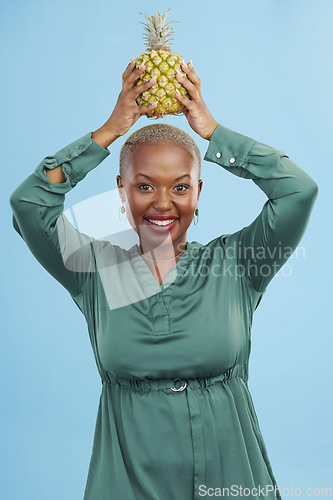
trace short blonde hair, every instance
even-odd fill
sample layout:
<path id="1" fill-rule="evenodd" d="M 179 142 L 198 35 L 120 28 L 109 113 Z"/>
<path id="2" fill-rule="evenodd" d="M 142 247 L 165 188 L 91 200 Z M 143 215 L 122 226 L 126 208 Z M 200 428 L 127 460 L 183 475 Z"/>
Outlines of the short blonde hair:
<path id="1" fill-rule="evenodd" d="M 172 125 L 159 123 L 146 126 L 137 130 L 129 136 L 121 148 L 120 152 L 119 167 L 119 175 L 123 178 L 128 164 L 130 164 L 130 160 L 133 150 L 145 143 L 169 142 L 182 145 L 192 154 L 197 161 L 199 173 L 199 179 L 201 175 L 201 154 L 199 149 L 192 137 L 182 130 Z"/>

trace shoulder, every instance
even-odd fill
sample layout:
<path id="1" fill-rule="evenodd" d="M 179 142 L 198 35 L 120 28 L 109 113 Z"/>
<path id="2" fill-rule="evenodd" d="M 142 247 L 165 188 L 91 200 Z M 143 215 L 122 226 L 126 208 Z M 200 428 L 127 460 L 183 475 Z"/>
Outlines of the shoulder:
<path id="1" fill-rule="evenodd" d="M 224 255 L 230 256 L 232 254 L 236 255 L 236 251 L 239 243 L 239 238 L 241 231 L 241 229 L 233 233 L 226 233 L 219 236 L 211 240 L 205 244 L 201 244 L 195 241 L 190 244 L 196 244 L 197 253 L 209 259 L 214 260 L 218 257 L 219 258 Z"/>
<path id="2" fill-rule="evenodd" d="M 192 267 L 199 268 L 211 268 L 216 269 L 221 266 L 236 270 L 238 263 L 238 244 L 240 231 L 233 233 L 225 233 L 215 238 L 204 244 L 194 241 L 190 243 L 190 249 L 189 258 Z"/>

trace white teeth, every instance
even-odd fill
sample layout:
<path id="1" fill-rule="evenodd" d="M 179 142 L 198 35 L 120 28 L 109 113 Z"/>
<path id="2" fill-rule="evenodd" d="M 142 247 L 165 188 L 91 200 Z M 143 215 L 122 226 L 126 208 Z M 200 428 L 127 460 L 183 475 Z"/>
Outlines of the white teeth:
<path id="1" fill-rule="evenodd" d="M 165 226 L 169 224 L 175 220 L 177 219 L 165 220 L 166 221 L 154 220 L 146 219 L 150 222 L 154 224 L 159 225 Z"/>

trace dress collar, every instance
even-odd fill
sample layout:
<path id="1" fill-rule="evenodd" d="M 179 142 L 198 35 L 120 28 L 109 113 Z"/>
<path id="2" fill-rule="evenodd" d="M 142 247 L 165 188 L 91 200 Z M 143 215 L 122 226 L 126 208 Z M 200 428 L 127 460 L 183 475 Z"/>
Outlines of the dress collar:
<path id="1" fill-rule="evenodd" d="M 128 251 L 133 268 L 138 280 L 143 288 L 146 296 L 149 296 L 166 290 L 167 288 L 171 290 L 188 268 L 190 264 L 199 251 L 202 246 L 203 245 L 195 241 L 187 242 L 187 247 L 186 249 L 174 265 L 168 272 L 159 286 L 153 274 L 141 254 L 141 252 L 138 244 L 133 245 Z"/>

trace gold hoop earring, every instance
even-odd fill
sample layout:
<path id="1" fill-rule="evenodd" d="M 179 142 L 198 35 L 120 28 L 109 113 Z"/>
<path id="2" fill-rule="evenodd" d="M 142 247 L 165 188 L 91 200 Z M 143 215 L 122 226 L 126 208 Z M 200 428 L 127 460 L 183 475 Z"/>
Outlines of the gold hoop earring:
<path id="1" fill-rule="evenodd" d="M 194 213 L 195 215 L 195 216 L 193 218 L 194 225 L 197 225 L 198 224 L 199 216 L 199 210 L 197 206 Z M 196 216 L 197 216 L 197 218 L 195 221 L 195 217 Z"/>
<path id="2" fill-rule="evenodd" d="M 120 213 L 122 213 L 122 214 L 126 212 L 125 202 L 123 201 L 122 200 L 122 205 L 119 207 L 118 214 L 119 219 L 121 223 L 125 223 L 127 220 L 127 214 L 125 220 L 121 220 Z"/>

